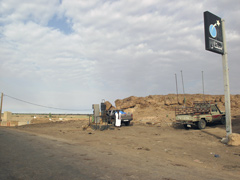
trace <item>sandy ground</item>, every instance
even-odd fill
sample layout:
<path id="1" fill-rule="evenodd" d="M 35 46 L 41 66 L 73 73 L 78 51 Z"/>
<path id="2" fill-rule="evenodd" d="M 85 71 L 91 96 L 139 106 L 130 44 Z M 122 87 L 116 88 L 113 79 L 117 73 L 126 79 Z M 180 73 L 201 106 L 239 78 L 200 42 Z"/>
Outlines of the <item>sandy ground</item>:
<path id="1" fill-rule="evenodd" d="M 95 149 L 99 152 L 106 153 L 110 156 L 117 154 L 127 158 L 132 165 L 146 167 L 150 172 L 156 168 L 169 167 L 174 173 L 174 169 L 182 169 L 182 171 L 186 172 L 186 179 L 192 179 L 193 177 L 197 179 L 203 179 L 200 177 L 196 177 L 190 172 L 199 172 L 199 174 L 204 174 L 204 179 L 239 179 L 240 175 L 240 147 L 236 147 L 224 145 L 220 141 L 226 134 L 225 127 L 222 125 L 216 124 L 208 126 L 203 130 L 194 129 L 186 130 L 178 126 L 170 126 L 166 124 L 155 125 L 141 124 L 133 121 L 131 126 L 123 126 L 120 128 L 113 127 L 107 130 L 94 130 L 90 128 L 83 130 L 83 126 L 89 123 L 87 119 L 85 120 L 79 120 L 52 122 L 48 123 L 27 125 L 19 127 L 10 127 L 14 129 L 43 136 L 47 138 L 58 138 L 70 142 L 77 142 L 84 146 Z M 236 116 L 233 120 L 233 132 L 240 133 L 240 118 Z M 121 159 L 115 163 L 121 163 Z M 170 175 L 168 179 L 179 179 L 177 178 L 170 178 Z"/>

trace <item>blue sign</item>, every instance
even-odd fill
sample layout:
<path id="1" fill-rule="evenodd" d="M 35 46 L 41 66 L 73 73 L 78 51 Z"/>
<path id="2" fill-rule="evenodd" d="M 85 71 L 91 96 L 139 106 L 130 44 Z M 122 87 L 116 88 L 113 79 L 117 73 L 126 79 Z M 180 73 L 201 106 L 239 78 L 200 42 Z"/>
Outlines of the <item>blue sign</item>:
<path id="1" fill-rule="evenodd" d="M 205 35 L 205 49 L 216 53 L 223 54 L 224 52 L 223 45 L 222 28 L 221 22 L 221 18 L 207 11 L 205 12 L 204 13 L 204 17 Z"/>

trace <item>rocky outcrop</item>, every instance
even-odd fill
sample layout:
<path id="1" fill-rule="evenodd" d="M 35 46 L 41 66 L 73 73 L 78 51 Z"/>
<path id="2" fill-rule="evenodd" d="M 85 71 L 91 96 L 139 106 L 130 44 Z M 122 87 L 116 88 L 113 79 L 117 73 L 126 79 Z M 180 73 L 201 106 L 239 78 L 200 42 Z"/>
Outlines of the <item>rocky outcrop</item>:
<path id="1" fill-rule="evenodd" d="M 175 118 L 175 113 L 174 111 L 176 106 L 183 105 L 185 101 L 187 106 L 192 106 L 194 101 L 203 101 L 203 100 L 217 103 L 220 109 L 220 110 L 225 111 L 224 104 L 225 104 L 224 95 L 207 95 L 203 96 L 202 94 L 179 94 L 178 96 L 175 94 L 169 94 L 167 95 L 150 95 L 145 97 L 141 97 L 131 96 L 127 98 L 123 99 L 118 99 L 115 101 L 116 109 L 122 109 L 128 112 L 132 112 L 134 115 L 134 120 L 149 119 L 160 119 L 166 117 L 170 120 Z M 231 101 L 232 115 L 239 115 L 240 113 L 240 95 L 231 95 Z"/>
<path id="2" fill-rule="evenodd" d="M 220 106 L 225 104 L 223 95 L 207 95 L 203 96 L 202 94 L 186 94 L 185 96 L 182 94 L 178 95 L 178 96 L 174 94 L 171 94 L 167 95 L 152 95 L 145 97 L 139 97 L 133 96 L 120 100 L 121 99 L 117 99 L 115 102 L 116 108 L 120 109 L 124 109 L 133 108 L 137 106 L 135 105 L 140 105 L 141 108 L 153 106 L 152 107 L 166 106 L 170 106 L 183 105 L 185 100 L 186 105 L 190 106 L 192 105 L 194 101 L 202 101 L 204 100 L 218 103 Z M 231 95 L 231 107 L 234 108 L 238 108 L 240 105 L 240 95 Z"/>

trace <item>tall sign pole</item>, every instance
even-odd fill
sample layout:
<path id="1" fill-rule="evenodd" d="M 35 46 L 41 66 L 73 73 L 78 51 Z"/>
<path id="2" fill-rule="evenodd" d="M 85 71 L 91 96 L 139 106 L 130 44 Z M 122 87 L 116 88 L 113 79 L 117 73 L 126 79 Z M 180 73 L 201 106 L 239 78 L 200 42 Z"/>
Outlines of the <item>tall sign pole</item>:
<path id="1" fill-rule="evenodd" d="M 223 44 L 224 52 L 222 56 L 223 73 L 224 81 L 224 85 L 225 103 L 225 110 L 226 116 L 225 114 L 226 120 L 226 128 L 227 136 L 232 133 L 231 113 L 230 95 L 229 78 L 229 70 L 228 66 L 227 49 L 226 43 L 225 28 L 225 22 L 226 21 L 222 20 L 222 26 L 223 40 Z"/>
<path id="2" fill-rule="evenodd" d="M 225 104 L 225 108 L 226 128 L 227 138 L 232 132 L 231 114 L 230 99 L 229 77 L 229 72 L 227 54 L 226 40 L 225 29 L 225 22 L 219 17 L 207 11 L 205 13 L 204 11 L 204 16 L 205 36 L 205 46 L 206 50 L 214 52 L 222 55 L 223 74 L 224 80 L 224 86 Z"/>

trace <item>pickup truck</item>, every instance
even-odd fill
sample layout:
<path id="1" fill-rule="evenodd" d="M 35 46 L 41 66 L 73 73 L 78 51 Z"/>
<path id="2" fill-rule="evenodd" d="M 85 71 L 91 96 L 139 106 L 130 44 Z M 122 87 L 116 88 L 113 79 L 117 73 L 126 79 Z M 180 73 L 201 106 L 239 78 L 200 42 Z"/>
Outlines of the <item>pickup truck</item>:
<path id="1" fill-rule="evenodd" d="M 188 129 L 193 126 L 197 126 L 200 129 L 204 129 L 208 123 L 216 122 L 217 121 L 223 123 L 221 124 L 225 124 L 225 112 L 221 112 L 216 103 L 206 102 L 194 102 L 193 105 L 193 107 L 176 107 L 175 110 L 176 123 L 184 125 L 185 128 Z"/>
<path id="2" fill-rule="evenodd" d="M 124 126 L 129 126 L 131 121 L 133 120 L 133 114 L 129 113 L 126 113 L 122 110 L 108 110 L 107 112 L 106 110 L 107 122 L 110 124 L 115 124 L 115 112 L 118 111 L 122 112 L 121 115 L 121 124 L 123 123 L 126 125 Z"/>

